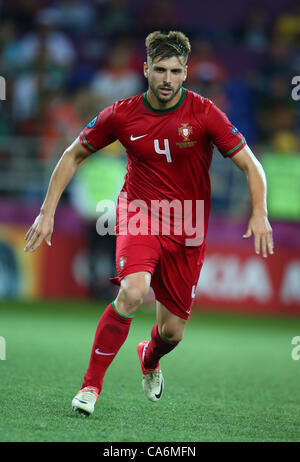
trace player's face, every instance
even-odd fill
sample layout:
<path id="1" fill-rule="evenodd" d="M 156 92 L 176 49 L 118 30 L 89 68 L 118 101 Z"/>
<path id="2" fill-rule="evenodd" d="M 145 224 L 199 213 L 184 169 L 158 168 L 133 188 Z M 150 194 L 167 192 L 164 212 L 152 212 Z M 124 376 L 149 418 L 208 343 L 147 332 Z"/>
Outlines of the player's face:
<path id="1" fill-rule="evenodd" d="M 148 81 L 149 85 L 148 96 L 153 107 L 157 106 L 166 108 L 171 107 L 179 100 L 181 93 L 179 93 L 187 74 L 187 67 L 184 63 L 184 57 L 172 57 L 165 59 L 152 61 L 151 64 L 144 63 L 144 74 Z"/>

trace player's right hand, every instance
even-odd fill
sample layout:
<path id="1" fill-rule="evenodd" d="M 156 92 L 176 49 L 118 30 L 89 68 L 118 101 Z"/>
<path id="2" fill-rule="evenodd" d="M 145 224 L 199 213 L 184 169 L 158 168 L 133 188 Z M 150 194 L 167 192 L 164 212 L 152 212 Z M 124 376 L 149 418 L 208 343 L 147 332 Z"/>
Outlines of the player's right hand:
<path id="1" fill-rule="evenodd" d="M 54 217 L 46 215 L 40 213 L 36 218 L 34 222 L 27 232 L 25 236 L 25 240 L 27 241 L 26 245 L 24 249 L 25 252 L 29 251 L 32 252 L 36 250 L 45 239 L 47 245 L 51 246 L 51 238 L 53 230 L 54 222 Z"/>

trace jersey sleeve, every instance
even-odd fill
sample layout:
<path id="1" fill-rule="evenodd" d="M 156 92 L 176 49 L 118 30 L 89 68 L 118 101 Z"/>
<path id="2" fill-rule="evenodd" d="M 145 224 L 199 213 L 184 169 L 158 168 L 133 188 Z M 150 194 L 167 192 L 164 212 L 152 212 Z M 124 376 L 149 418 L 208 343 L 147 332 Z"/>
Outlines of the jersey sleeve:
<path id="1" fill-rule="evenodd" d="M 79 139 L 81 144 L 90 152 L 93 153 L 100 149 L 105 147 L 113 142 L 117 139 L 114 133 L 114 105 L 113 105 L 106 108 L 102 111 L 81 131 Z"/>
<path id="2" fill-rule="evenodd" d="M 207 107 L 206 127 L 208 134 L 213 142 L 216 146 L 224 158 L 232 157 L 236 154 L 243 148 L 246 146 L 246 140 L 236 127 L 231 123 L 225 113 L 223 112 L 212 103 Z"/>

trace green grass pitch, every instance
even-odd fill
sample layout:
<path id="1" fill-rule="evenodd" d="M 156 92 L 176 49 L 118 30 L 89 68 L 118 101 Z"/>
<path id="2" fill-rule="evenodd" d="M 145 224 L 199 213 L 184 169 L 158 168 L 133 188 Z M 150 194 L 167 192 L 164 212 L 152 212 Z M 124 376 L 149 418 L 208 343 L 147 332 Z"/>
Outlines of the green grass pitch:
<path id="1" fill-rule="evenodd" d="M 148 338 L 155 319 L 154 312 L 140 310 L 135 316 L 128 338 L 106 374 L 103 390 L 93 415 L 88 419 L 71 411 L 71 400 L 78 390 L 87 366 L 95 330 L 104 306 L 98 303 L 46 302 L 35 303 L 13 302 L 0 302 L 0 335 L 6 339 L 6 360 L 0 361 L 0 441 L 7 441 L 134 442 L 268 441 L 300 441 L 300 362 L 292 359 L 292 338 L 300 334 L 300 319 L 222 315 L 194 312 L 186 328 L 184 339 L 176 349 L 161 360 L 165 381 L 165 392 L 160 402 L 152 403 L 145 398 L 141 384 L 141 376 L 136 349 L 137 342 Z"/>

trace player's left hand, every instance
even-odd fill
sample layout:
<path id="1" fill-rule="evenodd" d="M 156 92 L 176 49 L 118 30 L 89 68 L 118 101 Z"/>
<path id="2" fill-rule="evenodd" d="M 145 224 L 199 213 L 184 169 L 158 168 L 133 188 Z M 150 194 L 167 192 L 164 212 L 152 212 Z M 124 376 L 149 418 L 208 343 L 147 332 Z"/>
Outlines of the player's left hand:
<path id="1" fill-rule="evenodd" d="M 272 229 L 268 219 L 265 215 L 252 215 L 249 221 L 247 230 L 243 237 L 244 238 L 249 238 L 253 233 L 254 237 L 254 246 L 256 254 L 260 254 L 260 251 L 265 259 L 268 253 L 272 255 L 274 252 L 274 247 Z"/>

